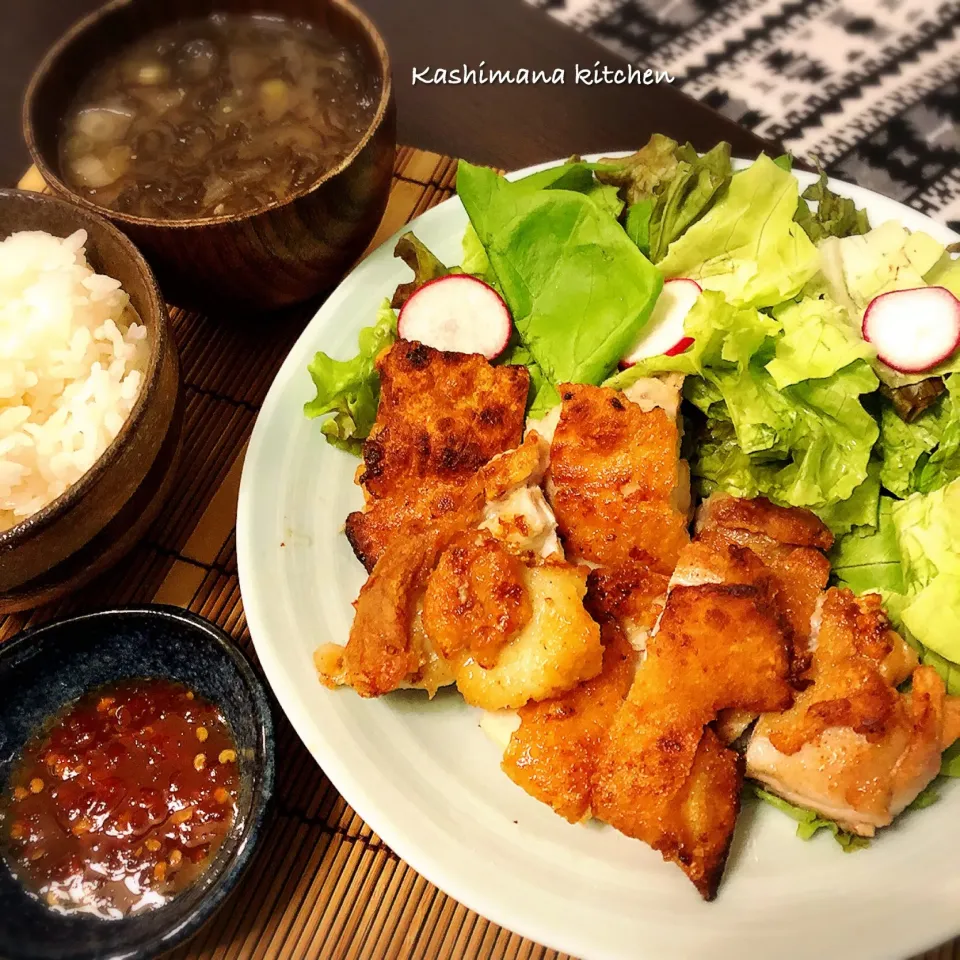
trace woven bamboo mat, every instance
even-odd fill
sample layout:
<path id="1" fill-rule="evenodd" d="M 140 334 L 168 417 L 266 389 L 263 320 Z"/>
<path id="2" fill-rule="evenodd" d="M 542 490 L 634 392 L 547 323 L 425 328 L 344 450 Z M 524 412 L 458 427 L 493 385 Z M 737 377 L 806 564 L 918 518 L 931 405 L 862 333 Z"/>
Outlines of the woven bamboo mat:
<path id="1" fill-rule="evenodd" d="M 193 939 L 169 955 L 177 960 L 272 960 L 386 958 L 497 960 L 558 960 L 564 956 L 494 925 L 438 890 L 397 857 L 343 800 L 303 746 L 275 703 L 277 759 L 276 809 L 251 868 L 224 907 Z M 240 597 L 235 546 L 236 507 L 243 457 L 256 414 L 282 361 L 316 308 L 313 304 L 271 320 L 269 329 L 241 328 L 190 311 L 171 309 L 172 328 L 179 347 L 186 400 L 181 463 L 171 496 L 147 535 L 124 562 L 70 598 L 35 611 L 0 617 L 0 642 L 57 616 L 122 604 L 152 601 L 184 606 L 220 625 L 257 664 Z M 403 146 L 398 152 L 388 207 L 371 249 L 407 222 L 453 194 L 456 160 Z M 923 960 L 960 960 L 960 951 L 955 943 L 925 955 Z M 44 190 L 39 174 L 33 169 L 18 184 L 23 189 Z"/>

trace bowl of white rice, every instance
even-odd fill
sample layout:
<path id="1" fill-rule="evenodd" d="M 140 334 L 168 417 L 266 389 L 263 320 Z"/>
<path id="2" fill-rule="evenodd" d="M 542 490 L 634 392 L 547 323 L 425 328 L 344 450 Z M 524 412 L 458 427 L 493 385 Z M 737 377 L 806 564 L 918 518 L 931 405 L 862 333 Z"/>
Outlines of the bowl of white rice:
<path id="1" fill-rule="evenodd" d="M 173 423 L 179 386 L 178 362 L 165 306 L 149 267 L 131 242 L 106 221 L 70 203 L 32 193 L 0 189 L 0 597 L 46 577 L 93 540 L 133 497 L 156 461 Z"/>

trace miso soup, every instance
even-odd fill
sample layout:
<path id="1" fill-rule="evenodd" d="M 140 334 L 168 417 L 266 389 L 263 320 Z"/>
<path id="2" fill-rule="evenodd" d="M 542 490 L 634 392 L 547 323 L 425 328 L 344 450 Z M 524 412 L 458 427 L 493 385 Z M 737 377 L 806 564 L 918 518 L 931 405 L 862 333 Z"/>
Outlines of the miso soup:
<path id="1" fill-rule="evenodd" d="M 360 48 L 346 43 L 319 26 L 277 17 L 217 14 L 207 18 L 186 20 L 152 33 L 97 68 L 82 85 L 65 119 L 60 142 L 61 173 L 65 181 L 90 201 L 130 215 L 169 219 L 187 219 L 249 212 L 286 198 L 314 182 L 344 159 L 360 141 L 374 117 L 381 91 L 379 67 L 369 64 Z"/>

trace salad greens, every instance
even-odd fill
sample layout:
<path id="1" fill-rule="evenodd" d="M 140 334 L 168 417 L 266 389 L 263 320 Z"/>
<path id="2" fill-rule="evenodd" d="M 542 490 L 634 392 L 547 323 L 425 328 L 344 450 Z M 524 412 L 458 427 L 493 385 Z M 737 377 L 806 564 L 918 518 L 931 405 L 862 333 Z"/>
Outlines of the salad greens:
<path id="1" fill-rule="evenodd" d="M 401 259 L 414 272 L 414 280 L 398 285 L 390 304 L 393 309 L 398 310 L 402 307 L 417 288 L 430 281 L 447 275 L 451 272 L 411 231 L 402 235 L 397 243 L 394 255 Z"/>
<path id="2" fill-rule="evenodd" d="M 892 621 L 905 638 L 919 650 L 921 661 L 937 669 L 951 694 L 960 695 L 960 552 L 960 478 L 929 493 L 915 493 L 900 501 L 884 495 L 881 499 L 878 524 L 875 530 L 859 529 L 838 542 L 831 557 L 835 576 L 857 593 L 873 590 L 881 593 Z"/>
<path id="3" fill-rule="evenodd" d="M 586 165 L 578 163 L 551 169 L 512 184 L 491 170 L 460 161 L 457 190 L 473 226 L 487 254 L 521 340 L 548 381 L 555 386 L 566 381 L 598 383 L 612 371 L 634 341 L 649 316 L 662 287 L 662 275 L 632 243 L 605 202 L 599 203 L 588 193 L 572 189 Z"/>
<path id="4" fill-rule="evenodd" d="M 852 200 L 839 196 L 829 189 L 827 175 L 821 170 L 819 180 L 804 191 L 799 202 L 795 218 L 810 239 L 816 243 L 828 237 L 844 237 L 854 235 L 861 235 L 871 230 L 866 212 L 858 209 Z M 813 212 L 806 201 L 815 201 L 817 206 Z"/>
<path id="5" fill-rule="evenodd" d="M 881 477 L 884 487 L 896 496 L 905 497 L 915 492 L 931 492 L 960 476 L 960 379 L 954 374 L 945 379 L 947 392 L 931 407 L 910 423 L 905 423 L 890 405 L 884 405 L 881 414 L 880 446 L 883 463 Z"/>
<path id="6" fill-rule="evenodd" d="M 665 256 L 669 244 L 705 213 L 721 191 L 730 181 L 732 174 L 729 145 L 722 142 L 701 157 L 689 143 L 682 147 L 665 137 L 656 134 L 644 148 L 626 159 L 604 159 L 596 172 L 597 180 L 619 187 L 621 195 L 629 204 L 625 227 L 629 236 L 655 263 Z"/>
<path id="7" fill-rule="evenodd" d="M 643 376 L 672 370 L 699 376 L 687 382 L 685 397 L 706 416 L 706 425 L 692 456 L 692 472 L 702 480 L 703 493 L 717 488 L 744 497 L 766 496 L 781 503 L 810 507 L 830 519 L 838 505 L 858 494 L 855 517 L 875 516 L 879 485 L 873 481 L 865 496 L 860 489 L 868 480 L 868 466 L 879 431 L 874 418 L 862 407 L 859 397 L 877 389 L 877 379 L 863 357 L 868 355 L 867 345 L 855 343 L 845 330 L 832 327 L 820 301 L 792 302 L 768 315 L 751 307 L 734 307 L 718 293 L 706 290 L 686 318 L 683 332 L 694 339 L 693 347 L 676 357 L 660 356 L 641 362 L 607 382 L 621 389 Z M 815 377 L 799 378 L 796 369 L 803 356 L 809 357 Z M 841 514 L 837 516 L 840 531 L 852 525 Z"/>
<path id="8" fill-rule="evenodd" d="M 794 219 L 799 199 L 798 183 L 793 175 L 779 167 L 769 157 L 762 156 L 751 166 L 733 176 L 727 189 L 709 211 L 672 244 L 665 258 L 658 264 L 665 277 L 684 277 L 696 280 L 703 288 L 720 292 L 735 306 L 769 307 L 795 297 L 819 269 L 819 255 L 815 246 Z"/>
<path id="9" fill-rule="evenodd" d="M 374 423 L 380 392 L 380 380 L 374 364 L 377 355 L 397 339 L 397 317 L 390 305 L 390 301 L 385 299 L 380 308 L 374 325 L 361 329 L 358 338 L 359 354 L 349 361 L 334 360 L 322 351 L 317 353 L 308 368 L 316 390 L 316 397 L 304 405 L 304 414 L 311 419 L 327 414 L 333 415 L 322 423 L 321 428 L 329 443 L 360 456 L 362 444 Z"/>

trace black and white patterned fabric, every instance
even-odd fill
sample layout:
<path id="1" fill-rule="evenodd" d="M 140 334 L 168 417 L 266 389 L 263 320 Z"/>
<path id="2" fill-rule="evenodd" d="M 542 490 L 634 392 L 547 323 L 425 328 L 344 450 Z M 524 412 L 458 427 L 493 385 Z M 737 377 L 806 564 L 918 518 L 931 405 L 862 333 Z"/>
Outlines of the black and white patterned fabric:
<path id="1" fill-rule="evenodd" d="M 671 73 L 678 87 L 763 136 L 779 140 L 795 155 L 819 159 L 830 173 L 888 195 L 960 230 L 960 0 L 598 0 L 528 0 L 632 60 Z"/>

